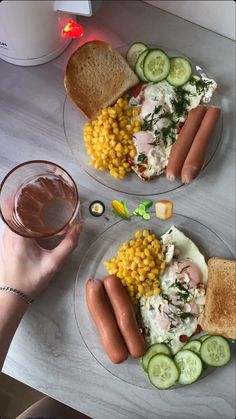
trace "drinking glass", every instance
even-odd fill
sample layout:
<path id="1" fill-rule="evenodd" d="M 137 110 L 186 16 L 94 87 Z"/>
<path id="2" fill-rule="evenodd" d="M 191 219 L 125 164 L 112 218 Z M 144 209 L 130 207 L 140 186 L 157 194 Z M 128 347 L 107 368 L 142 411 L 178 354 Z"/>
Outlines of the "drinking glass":
<path id="1" fill-rule="evenodd" d="M 46 238 L 65 233 L 69 226 L 79 218 L 80 208 L 79 196 L 77 187 L 72 177 L 65 169 L 54 163 L 42 160 L 32 160 L 20 164 L 14 168 L 6 175 L 1 184 L 0 189 L 0 213 L 3 220 L 14 232 L 22 236 L 30 238 Z"/>

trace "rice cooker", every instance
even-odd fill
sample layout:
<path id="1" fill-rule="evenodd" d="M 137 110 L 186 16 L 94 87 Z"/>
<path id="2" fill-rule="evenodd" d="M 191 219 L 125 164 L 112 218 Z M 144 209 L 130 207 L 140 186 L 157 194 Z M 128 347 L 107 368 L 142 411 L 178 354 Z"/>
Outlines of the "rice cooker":
<path id="1" fill-rule="evenodd" d="M 0 58 L 14 64 L 24 66 L 29 66 L 41 64 L 49 61 L 58 56 L 69 44 L 73 38 L 81 36 L 83 32 L 82 29 L 76 21 L 75 15 L 91 16 L 97 9 L 100 5 L 101 1 L 83 0 L 78 1 L 74 0 L 70 1 L 51 1 L 45 0 L 41 1 L 31 0 L 24 1 L 4 0 L 0 0 Z"/>

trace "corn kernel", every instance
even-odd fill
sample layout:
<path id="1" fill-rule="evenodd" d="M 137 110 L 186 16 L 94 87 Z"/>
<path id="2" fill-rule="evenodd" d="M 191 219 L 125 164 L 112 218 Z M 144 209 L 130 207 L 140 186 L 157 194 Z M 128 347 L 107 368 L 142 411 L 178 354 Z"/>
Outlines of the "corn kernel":
<path id="1" fill-rule="evenodd" d="M 161 245 L 154 234 L 152 234 L 147 230 L 142 231 L 136 231 L 134 238 L 123 244 L 120 248 L 115 258 L 105 262 L 104 265 L 110 274 L 114 273 L 121 279 L 122 283 L 126 288 L 132 302 L 137 303 L 142 296 L 148 297 L 154 295 L 158 295 L 160 292 L 160 284 L 158 280 L 158 276 L 165 268 L 165 263 L 158 258 L 163 257 L 165 249 Z M 157 255 L 155 248 L 158 245 L 161 249 Z M 118 170 L 120 174 L 120 168 Z"/>

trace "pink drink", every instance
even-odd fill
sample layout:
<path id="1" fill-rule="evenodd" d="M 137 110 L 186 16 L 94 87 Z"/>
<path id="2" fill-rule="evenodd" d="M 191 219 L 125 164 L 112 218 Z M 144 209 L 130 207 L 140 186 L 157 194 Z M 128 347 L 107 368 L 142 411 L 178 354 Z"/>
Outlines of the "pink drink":
<path id="1" fill-rule="evenodd" d="M 71 176 L 61 167 L 53 163 L 45 161 L 31 161 L 22 164 L 13 169 L 4 179 L 1 185 L 0 206 L 2 218 L 11 229 L 18 234 L 28 237 L 41 238 L 49 237 L 59 233 L 64 233 L 66 229 L 77 217 L 79 210 L 79 198 L 76 185 Z"/>
<path id="2" fill-rule="evenodd" d="M 36 232 L 45 235 L 51 235 L 62 228 L 72 216 L 76 203 L 75 197 L 73 193 L 73 189 L 61 179 L 52 176 L 50 177 L 41 177 L 36 179 L 22 187 L 16 192 L 15 199 L 14 218 L 19 224 L 23 224 L 26 229 L 32 232 Z"/>

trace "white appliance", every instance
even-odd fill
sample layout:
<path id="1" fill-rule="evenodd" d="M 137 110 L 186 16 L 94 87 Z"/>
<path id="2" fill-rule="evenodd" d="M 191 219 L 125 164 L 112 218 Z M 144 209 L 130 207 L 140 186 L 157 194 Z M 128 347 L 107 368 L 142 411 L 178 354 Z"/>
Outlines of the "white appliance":
<path id="1" fill-rule="evenodd" d="M 100 5 L 100 1 L 85 0 L 75 1 L 77 0 L 69 1 L 29 0 L 23 1 L 19 0 L 15 1 L 11 0 L 0 0 L 0 58 L 11 63 L 24 66 L 29 66 L 41 64 L 51 60 L 57 56 L 68 46 L 73 38 L 63 35 L 63 30 L 70 19 L 77 15 L 91 16 Z"/>

